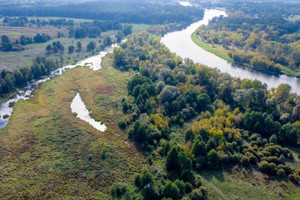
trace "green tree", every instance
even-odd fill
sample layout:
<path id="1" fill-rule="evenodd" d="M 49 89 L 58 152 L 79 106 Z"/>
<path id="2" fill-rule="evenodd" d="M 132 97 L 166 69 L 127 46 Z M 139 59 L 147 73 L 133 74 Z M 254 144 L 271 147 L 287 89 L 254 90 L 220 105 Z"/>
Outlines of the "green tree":
<path id="1" fill-rule="evenodd" d="M 193 145 L 192 148 L 192 152 L 194 155 L 196 157 L 200 155 L 205 156 L 207 152 L 206 149 L 205 143 L 202 141 L 196 140 Z"/>
<path id="2" fill-rule="evenodd" d="M 93 51 L 96 47 L 96 43 L 94 41 L 90 41 L 87 46 L 87 51 Z"/>
<path id="3" fill-rule="evenodd" d="M 207 157 L 209 161 L 210 161 L 213 166 L 215 166 L 219 164 L 219 158 L 218 154 L 215 149 L 212 149 L 208 152 Z"/>
<path id="4" fill-rule="evenodd" d="M 173 146 L 169 152 L 167 156 L 166 163 L 166 169 L 169 170 L 177 170 L 179 169 L 178 158 L 178 148 L 174 146 Z"/>
<path id="5" fill-rule="evenodd" d="M 70 54 L 74 52 L 75 49 L 73 45 L 72 45 L 68 47 L 68 51 Z"/>
<path id="6" fill-rule="evenodd" d="M 171 182 L 172 181 L 168 181 L 164 187 L 163 190 L 163 196 L 167 198 L 173 198 L 171 199 L 176 200 L 180 198 L 180 191 L 176 184 Z"/>

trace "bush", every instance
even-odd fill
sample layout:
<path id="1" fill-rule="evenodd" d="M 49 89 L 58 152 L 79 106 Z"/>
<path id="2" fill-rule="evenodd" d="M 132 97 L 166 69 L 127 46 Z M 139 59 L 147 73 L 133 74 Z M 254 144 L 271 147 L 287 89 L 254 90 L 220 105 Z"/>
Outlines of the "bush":
<path id="1" fill-rule="evenodd" d="M 285 170 L 284 169 L 280 169 L 277 171 L 277 175 L 281 178 L 284 178 L 285 176 Z"/>
<path id="2" fill-rule="evenodd" d="M 192 184 L 188 182 L 186 182 L 185 189 L 185 193 L 188 194 L 192 192 L 193 188 Z"/>
<path id="3" fill-rule="evenodd" d="M 116 183 L 118 184 L 114 184 L 111 188 L 111 196 L 115 199 L 117 199 L 121 197 L 126 193 L 128 185 L 127 187 L 127 184 L 123 183 Z"/>
<path id="4" fill-rule="evenodd" d="M 141 188 L 142 186 L 141 176 L 138 174 L 136 174 L 134 179 L 134 183 L 137 188 Z"/>
<path id="5" fill-rule="evenodd" d="M 202 200 L 206 199 L 206 196 L 204 188 L 201 187 L 201 188 L 194 189 L 189 196 L 191 200 Z"/>
<path id="6" fill-rule="evenodd" d="M 276 144 L 277 142 L 277 137 L 274 133 L 269 139 L 269 142 L 272 143 Z"/>
<path id="7" fill-rule="evenodd" d="M 195 178 L 195 187 L 197 187 L 197 188 L 201 186 L 202 186 L 202 181 L 200 176 L 198 174 Z"/>
<path id="8" fill-rule="evenodd" d="M 120 129 L 125 130 L 127 126 L 126 122 L 122 120 L 120 120 L 118 124 Z"/>
<path id="9" fill-rule="evenodd" d="M 241 160 L 241 164 L 245 166 L 249 166 L 250 161 L 248 157 L 247 156 L 243 156 Z"/>
<path id="10" fill-rule="evenodd" d="M 150 184 L 146 185 L 143 189 L 142 193 L 143 195 L 143 199 L 146 200 L 158 200 L 159 198 L 159 193 L 154 187 L 152 184 Z"/>
<path id="11" fill-rule="evenodd" d="M 239 155 L 235 153 L 236 154 L 233 154 L 232 158 L 232 162 L 235 163 L 239 163 L 241 158 L 240 155 Z"/>
<path id="12" fill-rule="evenodd" d="M 300 176 L 296 174 L 290 174 L 288 177 L 290 181 L 296 184 L 300 184 Z"/>
<path id="13" fill-rule="evenodd" d="M 251 164 L 256 165 L 258 161 L 258 160 L 253 154 L 249 156 L 249 160 Z"/>
<path id="14" fill-rule="evenodd" d="M 264 172 L 265 173 L 269 173 L 270 167 L 268 162 L 266 161 L 261 161 L 258 165 L 260 171 Z"/>

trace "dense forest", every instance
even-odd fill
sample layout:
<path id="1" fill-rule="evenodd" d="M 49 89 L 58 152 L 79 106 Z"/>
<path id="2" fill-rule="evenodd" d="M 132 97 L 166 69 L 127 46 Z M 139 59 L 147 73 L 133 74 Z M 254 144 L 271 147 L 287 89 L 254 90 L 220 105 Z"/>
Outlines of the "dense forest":
<path id="1" fill-rule="evenodd" d="M 299 147 L 300 131 L 300 98 L 295 93 L 290 93 L 291 87 L 285 84 L 280 85 L 277 89 L 268 91 L 266 85 L 256 80 L 241 80 L 207 67 L 195 64 L 190 60 L 183 60 L 171 53 L 157 40 L 150 37 L 148 33 L 144 32 L 135 37 L 127 37 L 128 41 L 114 50 L 114 62 L 117 69 L 124 71 L 133 70 L 138 72 L 127 82 L 128 96 L 122 100 L 122 106 L 124 117 L 118 124 L 127 133 L 129 138 L 148 156 L 149 165 L 153 165 L 159 161 L 164 163 L 164 168 L 154 172 L 145 171 L 141 174 L 137 174 L 134 180 L 135 185 L 144 199 L 160 199 L 164 198 L 181 199 L 206 199 L 207 191 L 202 187 L 201 179 L 196 173 L 201 170 L 212 169 L 220 170 L 226 166 L 240 165 L 246 169 L 259 170 L 270 177 L 276 177 L 280 180 L 288 179 L 296 184 L 300 183 L 300 171 L 290 165 L 295 159 L 290 146 Z M 183 146 L 169 139 L 174 128 L 183 126 L 185 122 L 193 120 L 191 128 L 186 132 Z M 126 185 L 118 184 L 113 186 L 111 191 L 114 198 L 119 198 L 126 193 Z"/>
<path id="2" fill-rule="evenodd" d="M 59 17 L 82 18 L 88 19 L 107 20 L 112 20 L 125 23 L 135 23 L 158 24 L 163 24 L 174 23 L 187 25 L 194 21 L 203 17 L 203 9 L 199 7 L 185 7 L 174 4 L 161 3 L 159 4 L 148 1 L 123 1 L 119 0 L 111 1 L 104 0 L 106 1 L 87 2 L 79 3 L 71 3 L 59 5 L 32 5 L 27 7 L 23 7 L 22 4 L 10 4 L 0 8 L 0 15 L 7 16 L 29 16 L 52 17 L 50 16 Z"/>

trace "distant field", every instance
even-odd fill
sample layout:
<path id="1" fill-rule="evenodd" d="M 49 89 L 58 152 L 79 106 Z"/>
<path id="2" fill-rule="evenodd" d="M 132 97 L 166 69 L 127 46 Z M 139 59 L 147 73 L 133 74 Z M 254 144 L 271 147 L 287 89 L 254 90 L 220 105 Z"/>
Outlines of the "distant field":
<path id="1" fill-rule="evenodd" d="M 68 30 L 65 28 L 57 28 L 52 26 L 34 27 L 18 27 L 4 26 L 0 26 L 0 36 L 3 35 L 8 35 L 11 41 L 15 41 L 17 39 L 19 40 L 21 35 L 24 35 L 29 37 L 33 37 L 37 34 L 47 34 L 51 36 L 51 38 L 56 38 L 58 33 L 60 32 L 67 36 L 68 34 Z"/>
<path id="2" fill-rule="evenodd" d="M 16 52 L 0 52 L 0 69 L 4 69 L 13 70 L 19 67 L 23 67 L 31 65 L 33 59 L 37 56 L 45 56 L 51 58 L 58 58 L 63 57 L 65 64 L 71 64 L 77 61 L 85 58 L 92 55 L 92 52 L 87 52 L 86 48 L 87 44 L 91 41 L 95 42 L 98 49 L 100 46 L 99 40 L 101 40 L 107 36 L 111 36 L 113 39 L 116 31 L 111 31 L 103 32 L 99 38 L 90 38 L 78 39 L 65 37 L 61 38 L 57 38 L 57 32 L 63 32 L 67 37 L 68 33 L 67 29 L 63 28 L 61 29 L 53 27 L 43 27 L 39 28 L 35 27 L 16 27 L 0 26 L 0 35 L 8 35 L 13 41 L 13 38 L 18 38 L 22 35 L 33 37 L 36 33 L 46 33 L 50 35 L 53 39 L 45 43 L 31 44 L 23 46 L 26 48 L 24 51 Z M 65 49 L 63 54 L 60 53 L 48 55 L 46 51 L 46 46 L 53 43 L 55 41 L 60 41 L 64 45 Z M 76 43 L 81 40 L 82 46 L 82 52 L 75 52 L 71 54 L 68 53 L 68 47 L 72 45 L 76 48 Z M 140 24 L 142 25 L 131 24 L 133 27 L 133 35 L 141 31 L 145 30 L 151 26 Z"/>

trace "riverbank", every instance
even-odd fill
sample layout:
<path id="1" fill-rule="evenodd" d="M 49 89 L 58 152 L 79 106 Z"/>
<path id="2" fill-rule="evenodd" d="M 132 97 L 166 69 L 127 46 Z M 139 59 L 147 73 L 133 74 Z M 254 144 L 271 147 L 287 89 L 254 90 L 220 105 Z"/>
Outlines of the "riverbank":
<path id="1" fill-rule="evenodd" d="M 191 37 L 192 41 L 200 47 L 207 51 L 212 53 L 219 57 L 232 63 L 236 65 L 238 65 L 234 63 L 234 60 L 228 56 L 229 51 L 224 48 L 220 45 L 215 44 L 214 47 L 212 44 L 204 42 L 204 41 L 197 37 L 196 32 L 196 31 L 192 33 Z M 251 70 L 256 70 L 270 75 L 274 75 L 278 76 L 282 74 L 293 77 L 295 77 L 299 78 L 300 74 L 300 71 L 298 70 L 296 71 L 289 68 L 285 66 L 281 65 L 280 64 L 280 69 L 281 73 L 276 73 L 270 72 L 262 68 L 260 69 L 254 69 L 249 65 L 244 65 L 240 67 L 248 68 Z"/>
<path id="2" fill-rule="evenodd" d="M 233 62 L 233 59 L 229 57 L 225 51 L 226 50 L 221 50 L 221 48 L 215 48 L 211 46 L 213 45 L 206 43 L 198 38 L 197 37 L 195 31 L 191 36 L 192 41 L 200 47 L 207 51 L 212 53 L 220 57 L 221 58 L 230 62 Z"/>

